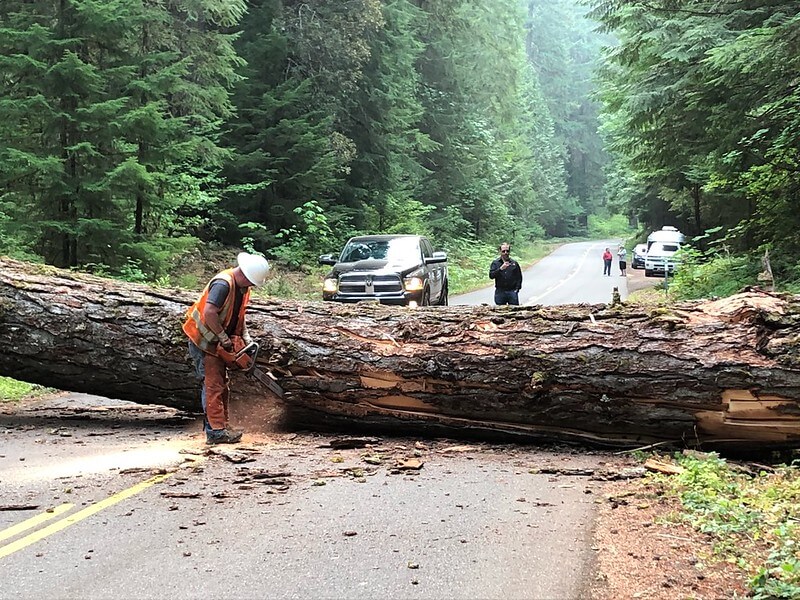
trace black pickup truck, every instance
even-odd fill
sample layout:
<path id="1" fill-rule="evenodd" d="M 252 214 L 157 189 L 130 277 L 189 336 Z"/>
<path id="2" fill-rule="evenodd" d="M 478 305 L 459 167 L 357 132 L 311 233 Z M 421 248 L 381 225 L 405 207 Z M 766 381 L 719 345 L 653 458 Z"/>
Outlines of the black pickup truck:
<path id="1" fill-rule="evenodd" d="M 415 235 L 369 235 L 350 238 L 338 258 L 330 254 L 319 256 L 319 263 L 333 266 L 323 282 L 323 300 L 342 302 L 376 301 L 385 304 L 415 306 L 448 305 L 448 284 L 447 255 L 443 252 L 434 252 L 432 244 L 426 237 Z"/>

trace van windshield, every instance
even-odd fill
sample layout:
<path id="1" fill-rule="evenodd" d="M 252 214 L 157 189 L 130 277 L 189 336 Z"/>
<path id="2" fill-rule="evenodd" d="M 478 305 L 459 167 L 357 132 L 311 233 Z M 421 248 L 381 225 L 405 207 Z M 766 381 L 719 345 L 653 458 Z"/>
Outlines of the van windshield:
<path id="1" fill-rule="evenodd" d="M 678 251 L 680 247 L 680 245 L 676 243 L 672 243 L 654 242 L 650 247 L 647 252 L 649 255 L 666 254 L 672 254 Z"/>

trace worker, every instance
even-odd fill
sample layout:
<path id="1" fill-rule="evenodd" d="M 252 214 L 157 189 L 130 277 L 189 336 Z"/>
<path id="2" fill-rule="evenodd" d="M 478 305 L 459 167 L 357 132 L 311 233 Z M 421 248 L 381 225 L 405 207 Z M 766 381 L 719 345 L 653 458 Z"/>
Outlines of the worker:
<path id="1" fill-rule="evenodd" d="M 204 414 L 204 428 L 207 444 L 238 443 L 243 433 L 231 429 L 228 422 L 229 380 L 226 364 L 217 354 L 217 348 L 221 347 L 228 351 L 237 351 L 252 342 L 245 323 L 245 315 L 250 295 L 250 287 L 264 285 L 270 266 L 266 259 L 260 256 L 243 252 L 237 256 L 237 267 L 224 270 L 213 277 L 207 285 L 200 297 L 188 310 L 182 329 L 189 339 L 189 352 L 194 364 L 197 376 L 203 383 L 201 398 Z"/>

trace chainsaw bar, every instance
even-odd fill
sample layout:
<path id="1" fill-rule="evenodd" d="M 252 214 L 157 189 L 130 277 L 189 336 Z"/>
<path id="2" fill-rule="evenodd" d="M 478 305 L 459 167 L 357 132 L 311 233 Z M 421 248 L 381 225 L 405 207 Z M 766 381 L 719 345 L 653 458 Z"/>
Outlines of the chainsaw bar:
<path id="1" fill-rule="evenodd" d="M 276 395 L 282 398 L 284 394 L 282 387 L 277 383 L 273 375 L 269 372 L 265 372 L 258 368 L 253 368 L 250 375 L 254 377 Z"/>
<path id="2" fill-rule="evenodd" d="M 228 368 L 235 370 L 243 370 L 246 377 L 254 377 L 271 391 L 279 397 L 282 398 L 284 394 L 282 387 L 278 384 L 275 377 L 268 371 L 263 371 L 257 367 L 257 360 L 260 349 L 260 345 L 255 342 L 251 342 L 237 352 L 230 352 L 221 347 L 217 348 L 217 355 L 224 360 Z"/>

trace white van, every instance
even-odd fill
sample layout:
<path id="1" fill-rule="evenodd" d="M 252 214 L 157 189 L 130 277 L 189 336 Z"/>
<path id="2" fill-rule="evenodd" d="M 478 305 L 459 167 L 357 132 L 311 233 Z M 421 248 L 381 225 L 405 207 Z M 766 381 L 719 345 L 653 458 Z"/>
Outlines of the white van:
<path id="1" fill-rule="evenodd" d="M 647 251 L 645 259 L 645 277 L 652 277 L 658 276 L 663 277 L 668 273 L 673 273 L 677 265 L 674 256 L 685 241 L 685 236 L 676 228 L 672 226 L 665 226 L 660 230 L 652 232 L 647 238 Z"/>

